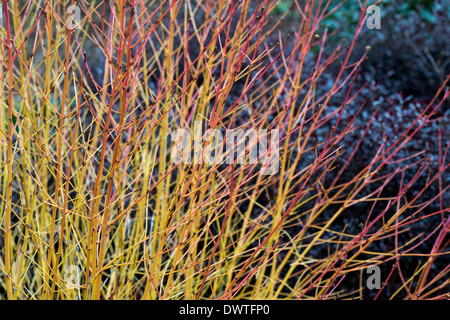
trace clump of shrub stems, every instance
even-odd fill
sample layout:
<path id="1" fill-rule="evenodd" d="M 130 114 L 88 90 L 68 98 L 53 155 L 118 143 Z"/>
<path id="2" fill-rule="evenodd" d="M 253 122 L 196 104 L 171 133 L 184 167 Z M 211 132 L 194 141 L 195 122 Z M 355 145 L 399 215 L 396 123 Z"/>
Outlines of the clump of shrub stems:
<path id="1" fill-rule="evenodd" d="M 393 273 L 399 275 L 401 284 L 388 298 L 401 296 L 409 299 L 444 298 L 441 290 L 448 281 L 449 268 L 430 273 L 436 258 L 445 254 L 450 217 L 448 207 L 422 215 L 430 202 L 420 202 L 420 195 L 448 171 L 448 140 L 439 139 L 445 150 L 440 156 L 437 174 L 430 174 L 431 163 L 424 150 L 408 159 L 394 158 L 426 123 L 436 120 L 434 115 L 450 93 L 446 88 L 448 77 L 417 119 L 389 145 L 380 140 L 371 161 L 357 170 L 351 166 L 372 123 L 362 124 L 355 122 L 365 104 L 353 106 L 351 116 L 343 123 L 343 114 L 362 92 L 354 83 L 366 54 L 357 56 L 352 52 L 367 18 L 367 2 L 362 1 L 360 19 L 349 42 L 336 43 L 333 50 L 324 50 L 332 34 L 321 22 L 341 5 L 330 1 L 315 0 L 295 1 L 280 19 L 272 14 L 281 0 L 239 1 L 230 0 L 78 1 L 2 1 L 0 39 L 1 168 L 0 187 L 0 295 L 6 299 L 306 299 L 362 298 L 365 284 L 362 276 L 370 265 L 386 266 L 392 273 L 383 273 L 383 285 Z M 194 130 L 195 121 L 201 121 L 206 129 L 276 129 L 280 132 L 278 173 L 271 175 L 260 175 L 260 163 L 174 163 L 171 159 L 174 129 Z M 439 215 L 443 220 L 431 234 L 419 234 L 405 242 L 397 241 L 412 225 Z M 359 232 L 346 232 L 350 227 L 340 222 L 341 215 L 364 204 L 369 211 L 361 213 Z M 296 29 L 286 33 L 280 26 L 288 12 L 298 18 Z M 413 274 L 401 272 L 402 258 L 418 257 Z M 373 251 L 373 244 L 391 238 L 395 244 L 384 252 Z M 383 191 L 392 180 L 402 181 L 395 195 L 383 196 Z M 332 68 L 337 71 L 334 82 L 325 86 L 320 79 Z M 362 131 L 352 146 L 342 145 L 344 136 Z M 431 238 L 434 244 L 429 253 L 417 253 L 416 249 Z M 440 201 L 449 187 L 441 183 L 433 201 Z M 417 197 L 407 193 L 420 180 L 425 182 Z M 352 291 L 341 284 L 353 276 L 359 285 Z M 386 173 L 383 169 L 395 159 L 397 170 Z M 316 137 L 319 128 L 327 128 L 326 136 Z M 412 179 L 405 179 L 405 172 L 415 170 Z"/>

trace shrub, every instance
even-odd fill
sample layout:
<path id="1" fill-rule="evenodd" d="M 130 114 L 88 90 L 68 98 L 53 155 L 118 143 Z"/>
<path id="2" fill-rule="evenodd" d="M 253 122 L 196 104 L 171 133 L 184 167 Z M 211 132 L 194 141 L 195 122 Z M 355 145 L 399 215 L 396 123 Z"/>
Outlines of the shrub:
<path id="1" fill-rule="evenodd" d="M 448 144 L 440 129 L 437 142 L 443 151 L 432 156 L 438 164 L 433 174 L 429 173 L 431 159 L 424 148 L 407 154 L 408 142 L 429 124 L 437 121 L 436 113 L 449 94 L 445 78 L 430 103 L 412 107 L 407 126 L 399 128 L 393 120 L 394 133 L 376 127 L 377 110 L 366 111 L 366 103 L 359 98 L 364 92 L 358 81 L 358 71 L 368 52 L 354 55 L 358 35 L 365 26 L 365 2 L 350 41 L 325 47 L 332 35 L 321 23 L 332 9 L 330 1 L 295 1 L 279 20 L 272 13 L 282 1 L 71 1 L 72 8 L 62 2 L 26 1 L 3 2 L 0 80 L 1 84 L 2 122 L 1 237 L 1 295 L 9 299 L 307 299 L 356 298 L 365 295 L 361 275 L 371 265 L 381 265 L 397 271 L 383 274 L 387 282 L 393 273 L 401 278 L 401 286 L 388 297 L 403 295 L 409 298 L 443 298 L 448 266 L 434 273 L 436 257 L 445 254 L 449 207 L 443 205 Z M 281 137 L 251 161 L 251 150 L 241 154 L 244 161 L 205 163 L 205 154 L 208 146 L 234 153 L 209 139 L 208 129 L 226 136 L 237 128 L 244 132 L 266 130 L 271 138 L 278 131 Z M 415 234 L 405 239 L 409 231 L 435 216 L 442 219 L 429 235 Z M 275 174 L 265 174 L 261 159 L 274 154 L 280 162 Z M 288 35 L 279 27 L 288 13 L 299 18 L 295 30 Z M 181 153 L 181 162 L 173 161 L 178 150 L 172 147 L 185 138 L 193 152 Z M 434 197 L 422 203 L 420 195 L 437 185 Z M 346 222 L 343 218 L 354 210 L 360 212 L 359 221 Z M 365 138 L 374 129 L 381 134 L 370 146 Z M 428 240 L 434 244 L 426 254 L 415 250 Z M 412 273 L 401 267 L 400 262 L 415 263 Z M 200 122 L 203 139 L 192 140 Z M 423 215 L 431 204 L 439 202 L 440 207 Z M 372 249 L 393 239 L 381 252 Z M 194 134 L 189 137 L 175 133 L 180 129 Z M 361 126 L 360 116 L 369 121 Z"/>

